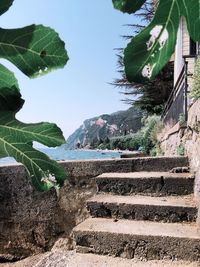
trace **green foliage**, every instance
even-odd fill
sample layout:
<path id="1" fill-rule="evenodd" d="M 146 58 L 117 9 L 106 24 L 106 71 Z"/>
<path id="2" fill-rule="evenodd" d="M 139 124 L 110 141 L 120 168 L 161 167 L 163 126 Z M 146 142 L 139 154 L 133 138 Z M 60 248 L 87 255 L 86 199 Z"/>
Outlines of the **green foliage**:
<path id="1" fill-rule="evenodd" d="M 186 115 L 182 113 L 180 114 L 179 115 L 179 119 L 178 120 L 180 124 L 184 124 L 186 121 L 185 116 Z"/>
<path id="2" fill-rule="evenodd" d="M 143 140 L 143 136 L 141 131 L 139 131 L 132 136 L 134 137 L 129 140 L 129 146 L 131 149 L 132 150 L 139 150 L 142 144 Z"/>
<path id="3" fill-rule="evenodd" d="M 187 1 L 185 0 L 159 0 L 154 18 L 147 27 L 131 40 L 124 52 L 124 58 L 125 70 L 127 78 L 130 82 L 140 82 L 145 80 L 154 78 L 169 60 L 175 49 L 177 33 L 181 16 L 186 17 L 188 31 L 191 37 L 194 41 L 200 41 L 200 12 L 199 14 L 200 6 L 200 1 L 194 0 Z M 124 0 L 120 0 L 116 1 L 113 1 L 114 6 L 124 12 L 130 13 L 130 9 L 133 13 L 140 8 L 143 2 L 142 0 L 138 1 Z"/>
<path id="4" fill-rule="evenodd" d="M 131 134 L 130 135 L 114 137 L 110 139 L 110 143 L 105 146 L 105 148 L 115 150 L 113 149 L 126 150 L 134 151 L 138 150 L 142 143 L 142 141 L 143 137 L 141 132 L 139 130 L 137 133 Z"/>
<path id="5" fill-rule="evenodd" d="M 191 97 L 192 97 L 196 100 L 200 98 L 200 57 L 198 57 L 196 62 L 193 77 L 192 75 L 193 80 L 191 94 L 190 92 Z"/>
<path id="6" fill-rule="evenodd" d="M 142 7 L 142 6 L 145 2 L 145 0 L 135 0 L 133 4 L 133 0 L 113 0 L 113 4 L 116 9 L 120 10 L 125 13 L 129 13 L 130 14 L 135 12 Z"/>
<path id="7" fill-rule="evenodd" d="M 140 82 L 129 82 L 126 77 L 124 70 L 123 54 L 123 50 L 120 50 L 120 54 L 118 56 L 118 63 L 117 61 L 118 69 L 118 73 L 120 73 L 120 78 L 114 79 L 113 85 L 119 88 L 121 92 L 125 95 L 125 99 L 123 101 L 136 107 L 140 110 L 147 112 L 148 115 L 156 114 L 158 115 L 162 114 L 164 106 L 169 97 L 170 93 L 173 88 L 173 81 L 174 65 L 171 61 L 163 68 L 155 78 L 151 80 L 147 80 Z M 145 28 L 144 24 L 149 23 L 152 19 L 155 13 L 155 4 L 151 1 L 147 0 L 138 13 L 137 11 L 136 17 L 139 18 L 139 23 L 135 25 L 135 24 L 128 25 L 131 30 L 134 34 L 129 34 L 128 39 L 130 39 L 136 34 L 140 32 Z M 129 3 L 132 4 L 132 1 Z"/>
<path id="8" fill-rule="evenodd" d="M 171 64 L 167 64 L 157 76 L 153 79 L 151 81 L 149 80 L 141 84 L 140 85 L 139 90 L 142 94 L 137 98 L 139 99 L 134 100 L 134 105 L 140 109 L 140 110 L 145 111 L 149 115 L 157 114 L 158 115 L 162 114 L 163 110 L 165 104 L 168 99 L 172 89 L 173 89 L 173 75 L 172 66 Z M 133 83 L 133 87 L 134 85 L 136 83 Z"/>
<path id="9" fill-rule="evenodd" d="M 142 145 L 143 151 L 147 154 L 149 154 L 152 149 L 154 148 L 157 143 L 157 136 L 156 136 L 161 124 L 160 117 L 153 115 L 154 116 L 150 116 L 144 119 L 144 125 L 142 129 L 143 137 Z"/>
<path id="10" fill-rule="evenodd" d="M 9 9 L 12 4 L 14 0 L 1 0 L 0 7 L 0 15 L 1 15 Z"/>
<path id="11" fill-rule="evenodd" d="M 151 154 L 153 156 L 162 154 L 157 139 L 157 133 L 161 130 L 163 126 L 159 116 L 154 115 L 143 119 L 143 127 L 136 133 L 128 135 L 110 138 L 109 143 L 107 139 L 100 145 L 97 147 L 100 149 L 109 149 L 116 150 L 114 149 L 135 151 L 140 150 L 147 154 Z"/>
<path id="12" fill-rule="evenodd" d="M 60 40 L 59 36 L 55 31 L 48 27 L 44 27 L 43 25 L 31 25 L 26 27 L 18 29 L 4 29 L 0 28 L 0 57 L 7 59 L 17 66 L 23 73 L 30 77 L 34 77 L 42 75 L 47 73 L 54 69 L 62 67 L 65 65 L 68 59 L 67 54 L 64 48 L 64 42 Z"/>
<path id="13" fill-rule="evenodd" d="M 15 112 L 16 111 L 20 110 L 24 102 L 24 101 L 21 97 L 19 90 L 18 82 L 12 72 L 10 72 L 7 68 L 0 64 L 0 112 L 11 111 Z"/>
<path id="14" fill-rule="evenodd" d="M 65 173 L 63 168 L 58 163 L 51 160 L 44 154 L 31 147 L 34 140 L 47 146 L 55 147 L 65 143 L 61 130 L 54 124 L 47 123 L 25 124 L 19 121 L 15 117 L 16 113 L 22 108 L 24 101 L 21 97 L 18 84 L 14 74 L 2 65 L 0 65 L 0 157 L 12 156 L 19 162 L 23 163 L 32 179 L 34 185 L 40 190 L 46 191 L 53 186 L 57 186 L 62 185 L 65 177 Z M 63 42 L 55 31 L 47 27 L 40 25 L 32 25 L 19 29 L 4 29 L 0 28 L 0 57 L 7 59 L 14 64 L 25 74 L 30 77 L 34 77 L 40 75 L 45 74 L 51 70 L 62 67 L 66 64 L 68 57 Z M 0 14 L 3 14 L 12 5 L 13 1 L 7 0 L 2 0 L 0 6 Z"/>
<path id="15" fill-rule="evenodd" d="M 31 177 L 35 186 L 39 189 L 43 190 L 47 190 L 50 184 L 49 183 L 41 182 L 41 180 L 45 181 L 44 179 L 48 180 L 49 177 L 51 181 L 55 171 L 58 184 L 62 185 L 65 174 L 62 168 L 55 162 L 51 160 L 44 154 L 32 148 L 32 141 L 36 141 L 45 145 L 55 147 L 55 146 L 63 144 L 63 140 L 60 138 L 62 134 L 60 130 L 56 125 L 48 123 L 29 124 L 25 124 L 18 121 L 15 117 L 15 112 L 0 112 L 0 156 L 8 156 L 12 155 L 16 160 L 24 164 L 28 170 Z"/>
<path id="16" fill-rule="evenodd" d="M 177 151 L 177 155 L 182 156 L 186 155 L 185 154 L 185 149 L 183 144 L 181 143 L 178 147 L 177 145 L 176 153 Z"/>

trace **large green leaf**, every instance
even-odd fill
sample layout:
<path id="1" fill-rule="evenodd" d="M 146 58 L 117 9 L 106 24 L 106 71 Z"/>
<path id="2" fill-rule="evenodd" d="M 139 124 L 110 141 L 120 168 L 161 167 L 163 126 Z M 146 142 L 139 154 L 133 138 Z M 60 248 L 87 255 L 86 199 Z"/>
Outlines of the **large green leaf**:
<path id="1" fill-rule="evenodd" d="M 0 15 L 1 15 L 9 9 L 12 4 L 14 0 L 1 0 L 0 3 Z"/>
<path id="2" fill-rule="evenodd" d="M 62 185 L 66 175 L 64 170 L 57 162 L 50 160 L 48 156 L 33 148 L 33 141 L 36 141 L 47 146 L 56 147 L 66 142 L 60 129 L 54 124 L 47 123 L 27 124 L 20 122 L 15 118 L 16 112 L 20 110 L 23 105 L 24 101 L 21 97 L 17 81 L 13 73 L 0 64 L 0 157 L 11 156 L 24 165 L 31 177 L 35 186 L 40 190 L 45 191 L 53 186 Z M 40 25 L 32 25 L 19 29 L 4 29 L 0 28 L 0 57 L 7 59 L 17 66 L 25 74 L 30 77 L 34 77 L 40 75 L 45 74 L 54 69 L 62 67 L 66 64 L 68 58 L 64 43 L 55 31 L 47 27 Z M 0 15 L 10 7 L 13 1 L 7 0 L 1 0 L 0 7 Z"/>
<path id="3" fill-rule="evenodd" d="M 30 77 L 33 77 L 48 73 L 50 71 L 59 68 L 64 67 L 68 59 L 67 53 L 65 49 L 65 45 L 63 41 L 59 38 L 58 34 L 52 29 L 48 27 L 44 27 L 43 25 L 32 25 L 19 29 L 4 29 L 0 28 L 0 57 L 7 59 L 17 66 L 23 73 Z"/>
<path id="4" fill-rule="evenodd" d="M 125 13 L 129 13 L 130 14 L 136 12 L 145 2 L 145 0 L 112 0 L 113 2 L 114 7 L 119 10 Z"/>
<path id="5" fill-rule="evenodd" d="M 142 32 L 131 40 L 124 52 L 124 57 L 125 69 L 128 81 L 140 82 L 148 78 L 154 78 L 168 61 L 175 49 L 176 39 L 179 23 L 180 14 L 180 10 L 178 6 L 174 0 L 170 0 L 166 1 L 160 1 L 157 11 L 153 20 Z"/>
<path id="6" fill-rule="evenodd" d="M 18 83 L 13 73 L 8 70 L 7 68 L 0 64 L 0 112 L 3 111 L 18 111 L 22 106 L 24 102 L 24 101 L 21 97 L 21 95 L 19 91 Z"/>
<path id="7" fill-rule="evenodd" d="M 141 82 L 147 79 L 153 79 L 160 71 L 169 60 L 175 49 L 178 28 L 181 16 L 186 17 L 188 28 L 190 35 L 195 42 L 200 40 L 200 0 L 159 0 L 155 15 L 151 23 L 140 33 L 131 40 L 124 52 L 124 58 L 125 70 L 127 78 L 130 82 Z M 135 12 L 134 8 L 137 1 L 132 1 L 133 12 Z M 118 1 L 122 3 L 124 1 Z M 128 3 L 128 0 L 125 2 Z"/>
<path id="8" fill-rule="evenodd" d="M 185 16 L 185 17 L 187 21 L 187 26 L 189 33 L 191 37 L 194 41 L 200 41 L 200 0 L 182 0 L 181 3 L 182 1 L 181 5 L 179 5 L 181 8 L 181 15 Z"/>
<path id="9" fill-rule="evenodd" d="M 26 168 L 32 179 L 34 185 L 40 190 L 47 190 L 51 187 L 57 184 L 62 185 L 66 175 L 63 168 L 56 162 L 51 160 L 44 154 L 38 151 L 32 147 L 32 141 L 36 141 L 46 145 L 54 147 L 65 143 L 65 141 L 61 131 L 55 124 L 46 123 L 30 124 L 25 124 L 18 121 L 15 117 L 14 113 L 10 112 L 0 112 L 0 156 L 12 156 L 18 161 L 24 164 Z"/>
<path id="10" fill-rule="evenodd" d="M 19 162 L 23 163 L 31 177 L 34 185 L 40 190 L 47 190 L 53 186 L 62 185 L 66 175 L 62 167 L 56 162 L 51 160 L 44 154 L 36 150 L 32 146 L 32 142 L 35 141 L 47 146 L 55 147 L 65 143 L 65 140 L 60 129 L 55 124 L 47 123 L 26 124 L 19 121 L 15 118 L 15 114 L 22 106 L 24 102 L 19 91 L 18 84 L 14 74 L 4 67 L 5 66 L 0 65 L 0 157 L 12 156 Z"/>
<path id="11" fill-rule="evenodd" d="M 0 113 L 1 117 L 0 118 L 0 129 L 1 135 L 10 135 L 11 132 L 13 137 L 17 137 L 20 136 L 25 142 L 29 142 L 36 141 L 43 144 L 44 145 L 54 147 L 62 145 L 65 141 L 63 136 L 62 135 L 62 131 L 54 124 L 46 122 L 40 123 L 26 124 L 21 122 L 16 119 L 14 113 L 8 112 L 2 112 L 4 113 Z"/>

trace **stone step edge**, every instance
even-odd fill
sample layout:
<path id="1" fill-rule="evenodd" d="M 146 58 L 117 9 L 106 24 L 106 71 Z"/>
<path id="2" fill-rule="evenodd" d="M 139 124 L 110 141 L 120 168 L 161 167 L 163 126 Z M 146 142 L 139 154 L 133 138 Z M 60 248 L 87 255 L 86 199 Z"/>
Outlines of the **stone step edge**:
<path id="1" fill-rule="evenodd" d="M 170 259 L 196 261 L 200 259 L 200 235 L 198 234 L 196 225 L 192 224 L 188 225 L 179 223 L 174 224 L 153 222 L 137 221 L 121 220 L 114 222 L 110 219 L 94 218 L 89 218 L 74 229 L 73 233 L 77 248 L 85 249 L 85 252 L 89 247 L 90 253 L 105 255 L 110 255 L 132 259 L 133 258 L 148 260 L 152 260 L 154 259 L 161 260 L 167 257 Z"/>
<path id="2" fill-rule="evenodd" d="M 89 199 L 86 203 L 87 208 L 92 217 L 96 217 L 120 219 L 139 220 L 158 221 L 174 223 L 177 222 L 192 222 L 196 221 L 198 211 L 197 206 L 192 196 L 188 197 L 189 198 L 177 196 L 179 197 L 158 197 L 140 196 L 136 195 L 132 196 L 121 196 L 113 195 L 99 194 Z M 175 200 L 177 200 L 178 204 Z"/>
<path id="3" fill-rule="evenodd" d="M 139 172 L 128 172 L 124 173 L 116 172 L 104 173 L 95 177 L 96 180 L 101 179 L 151 179 L 169 179 L 167 178 L 176 179 L 192 179 L 192 181 L 195 177 L 195 175 L 191 173 L 181 173 L 163 172 L 150 172 L 143 171 Z"/>
<path id="4" fill-rule="evenodd" d="M 200 235 L 197 228 L 196 223 L 187 224 L 183 223 L 173 223 L 175 224 L 158 222 L 141 221 L 119 220 L 115 222 L 111 219 L 99 218 L 88 218 L 73 229 L 73 233 L 82 231 L 91 232 L 98 232 L 122 234 L 133 235 L 138 235 L 156 237 L 156 236 L 169 237 L 186 238 L 200 240 Z"/>
<path id="5" fill-rule="evenodd" d="M 105 192 L 114 194 L 119 195 L 131 195 L 135 194 L 148 195 L 162 196 L 167 195 L 186 195 L 190 194 L 194 192 L 194 175 L 189 173 L 183 173 L 179 174 L 166 172 L 132 172 L 130 173 L 105 173 L 101 175 L 96 177 L 97 192 Z"/>
<path id="6" fill-rule="evenodd" d="M 181 207 L 186 208 L 184 207 L 193 208 L 197 208 L 197 203 L 193 194 L 182 196 L 169 196 L 161 197 L 149 196 L 145 196 L 137 194 L 129 196 L 124 196 L 114 195 L 103 193 L 98 193 L 86 201 L 86 204 L 91 203 L 113 204 L 117 205 L 119 204 L 126 205 L 136 205 L 157 206 L 162 206 L 171 207 L 169 206 L 177 207 Z"/>

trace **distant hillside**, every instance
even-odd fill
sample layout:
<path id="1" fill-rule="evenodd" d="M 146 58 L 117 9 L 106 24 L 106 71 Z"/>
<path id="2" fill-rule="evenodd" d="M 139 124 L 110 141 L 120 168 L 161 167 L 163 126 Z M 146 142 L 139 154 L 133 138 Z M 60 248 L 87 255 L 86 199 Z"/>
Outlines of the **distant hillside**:
<path id="1" fill-rule="evenodd" d="M 137 132 L 141 127 L 141 123 L 142 113 L 137 110 L 133 107 L 132 107 L 125 111 L 120 111 L 110 114 L 111 115 L 106 114 L 100 115 L 100 116 L 85 120 L 81 126 L 67 139 L 67 144 L 65 145 L 66 149 L 72 149 L 80 147 L 83 148 L 90 148 L 99 142 L 103 141 L 107 138 L 124 135 L 131 133 Z"/>

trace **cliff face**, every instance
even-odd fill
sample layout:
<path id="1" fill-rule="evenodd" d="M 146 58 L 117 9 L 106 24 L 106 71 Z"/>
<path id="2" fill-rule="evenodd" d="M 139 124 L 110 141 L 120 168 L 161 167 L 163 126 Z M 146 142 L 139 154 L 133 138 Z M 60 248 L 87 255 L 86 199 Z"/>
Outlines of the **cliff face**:
<path id="1" fill-rule="evenodd" d="M 141 128 L 141 123 L 142 113 L 137 110 L 133 107 L 132 107 L 125 111 L 120 111 L 110 114 L 111 115 L 106 114 L 100 115 L 100 116 L 85 120 L 81 126 L 71 135 L 67 138 L 67 144 L 65 145 L 66 149 L 73 149 L 79 147 L 89 148 L 98 143 L 99 142 L 103 141 L 107 138 L 123 135 L 136 132 Z"/>

